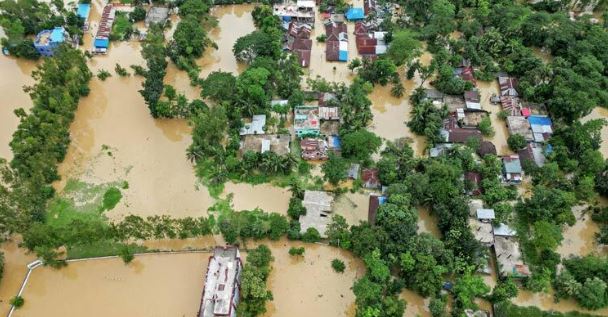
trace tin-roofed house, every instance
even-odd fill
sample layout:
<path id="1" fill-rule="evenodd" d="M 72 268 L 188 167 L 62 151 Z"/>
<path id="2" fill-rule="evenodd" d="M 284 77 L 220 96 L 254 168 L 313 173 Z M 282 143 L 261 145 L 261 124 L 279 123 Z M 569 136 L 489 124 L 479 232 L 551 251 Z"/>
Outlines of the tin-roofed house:
<path id="1" fill-rule="evenodd" d="M 76 14 L 79 18 L 83 20 L 83 27 L 84 31 L 88 31 L 89 22 L 89 18 L 91 9 L 91 5 L 88 3 L 79 3 L 77 9 Z"/>
<path id="2" fill-rule="evenodd" d="M 521 183 L 523 175 L 523 171 L 520 160 L 518 155 L 507 156 L 502 158 L 503 164 L 503 180 L 507 183 L 513 184 L 517 184 Z"/>
<path id="3" fill-rule="evenodd" d="M 40 55 L 48 57 L 53 56 L 56 49 L 60 45 L 65 42 L 66 39 L 69 35 L 63 27 L 56 27 L 51 30 L 44 30 L 38 33 L 36 37 L 34 42 L 34 46 Z"/>
<path id="4" fill-rule="evenodd" d="M 294 109 L 294 129 L 295 133 L 298 138 L 309 137 L 314 137 L 319 136 L 320 132 L 319 106 L 296 106 Z"/>
<path id="5" fill-rule="evenodd" d="M 527 118 L 532 131 L 534 142 L 544 142 L 548 140 L 553 133 L 552 126 L 552 120 L 547 116 L 531 115 Z"/>
<path id="6" fill-rule="evenodd" d="M 239 250 L 235 247 L 216 247 L 212 256 L 210 257 L 205 278 L 205 282 L 199 311 L 197 317 L 218 317 L 222 316 L 237 317 L 237 307 L 239 302 L 240 290 L 240 283 L 242 267 L 242 263 Z"/>
<path id="7" fill-rule="evenodd" d="M 365 15 L 364 8 L 356 7 L 351 7 L 346 11 L 345 16 L 348 21 L 361 21 L 365 19 Z"/>
<path id="8" fill-rule="evenodd" d="M 169 8 L 163 7 L 156 7 L 156 6 L 149 9 L 146 15 L 145 20 L 144 22 L 146 27 L 148 27 L 153 24 L 158 24 L 162 26 L 165 25 L 169 15 Z"/>
<path id="9" fill-rule="evenodd" d="M 525 117 L 521 116 L 507 116 L 506 122 L 510 136 L 511 135 L 519 134 L 524 137 L 526 141 L 533 141 L 534 137 L 529 122 Z"/>

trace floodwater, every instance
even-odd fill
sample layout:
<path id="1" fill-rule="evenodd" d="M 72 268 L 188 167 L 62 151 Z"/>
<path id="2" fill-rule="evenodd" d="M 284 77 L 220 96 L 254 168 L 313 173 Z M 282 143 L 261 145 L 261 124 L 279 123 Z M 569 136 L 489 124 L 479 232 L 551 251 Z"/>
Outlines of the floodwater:
<path id="1" fill-rule="evenodd" d="M 404 289 L 399 296 L 406 301 L 407 305 L 404 313 L 404 317 L 416 316 L 417 317 L 432 317 L 428 306 L 430 302 L 430 299 L 426 299 L 422 297 L 416 293 L 408 289 Z"/>
<path id="2" fill-rule="evenodd" d="M 557 249 L 557 253 L 559 253 L 562 258 L 566 258 L 570 256 L 584 256 L 590 253 L 595 252 L 601 253 L 601 249 L 596 242 L 596 235 L 599 231 L 598 224 L 594 222 L 589 214 L 585 214 L 584 210 L 588 207 L 584 206 L 577 206 L 573 208 L 573 212 L 577 220 L 573 226 L 566 226 L 563 232 L 564 239 L 561 244 Z"/>
<path id="3" fill-rule="evenodd" d="M 546 293 L 533 293 L 520 288 L 518 292 L 518 296 L 510 300 L 515 304 L 521 306 L 534 306 L 545 311 L 557 311 L 563 313 L 573 311 L 577 311 L 583 313 L 600 316 L 608 316 L 608 308 L 593 311 L 589 311 L 580 307 L 573 299 L 569 299 L 565 300 L 563 299 L 556 303 L 552 292 Z"/>
<path id="4" fill-rule="evenodd" d="M 584 122 L 593 119 L 603 119 L 608 120 L 608 109 L 601 107 L 595 107 L 590 114 L 580 120 Z M 600 148 L 602 154 L 605 159 L 608 158 L 608 124 L 602 128 L 601 135 L 602 142 Z"/>
<path id="5" fill-rule="evenodd" d="M 4 253 L 4 270 L 2 278 L 0 282 L 0 314 L 4 316 L 7 314 L 10 309 L 9 300 L 17 294 L 19 290 L 27 272 L 27 264 L 35 260 L 35 257 L 31 254 L 26 254 L 25 249 L 20 248 L 18 247 L 19 239 L 15 237 L 15 240 L 2 243 L 0 246 L 0 251 Z"/>
<path id="6" fill-rule="evenodd" d="M 359 192 L 353 193 L 348 192 L 341 195 L 336 199 L 335 204 L 333 209 L 334 213 L 343 216 L 346 220 L 349 225 L 358 225 L 362 221 L 368 221 L 369 194 L 363 192 Z"/>
<path id="7" fill-rule="evenodd" d="M 391 95 L 391 84 L 384 86 L 376 85 L 369 97 L 372 102 L 373 121 L 369 129 L 381 137 L 391 141 L 402 138 L 408 138 L 416 156 L 420 156 L 424 155 L 427 144 L 425 137 L 416 135 L 410 131 L 406 124 L 410 120 L 412 108 L 409 101 L 410 95 L 417 86 L 416 80 L 403 80 L 402 82 L 406 91 L 404 96 L 398 98 Z M 404 75 L 400 73 L 401 78 Z"/>
<path id="8" fill-rule="evenodd" d="M 196 314 L 199 307 L 209 253 L 188 253 L 186 254 L 153 254 L 136 256 L 135 260 L 127 266 L 118 258 L 91 260 L 70 263 L 67 267 L 57 270 L 47 267 L 40 267 L 34 270 L 24 291 L 25 305 L 15 312 L 14 316 L 113 316 L 192 316 Z"/>
<path id="9" fill-rule="evenodd" d="M 490 141 L 495 145 L 497 152 L 500 156 L 513 154 L 508 145 L 507 140 L 509 135 L 506 123 L 497 116 L 501 109 L 501 105 L 499 104 L 495 105 L 490 102 L 490 99 L 493 94 L 499 95 L 499 88 L 497 79 L 490 82 L 477 81 L 477 88 L 480 92 L 482 109 L 490 112 L 490 116 L 495 133 L 493 137 L 484 137 L 484 139 Z"/>
<path id="10" fill-rule="evenodd" d="M 62 181 L 55 184 L 56 189 L 61 190 L 69 177 L 96 184 L 123 180 L 128 182 L 129 188 L 123 191 L 123 198 L 117 207 L 106 215 L 113 220 L 119 219 L 128 214 L 136 214 L 143 216 L 167 214 L 177 217 L 205 215 L 208 207 L 213 203 L 205 188 L 197 188 L 197 183 L 192 164 L 186 159 L 185 152 L 191 141 L 190 128 L 185 120 L 156 120 L 151 117 L 147 107 L 138 91 L 141 86 L 141 78 L 120 78 L 114 76 L 103 82 L 93 78 L 91 85 L 91 92 L 89 96 L 82 98 L 70 130 L 72 141 L 66 158 L 59 168 Z M 104 146 L 109 148 L 103 151 Z"/>
<path id="11" fill-rule="evenodd" d="M 20 59 L 18 60 L 4 56 L 0 56 L 0 67 L 1 71 L 0 82 L 0 157 L 9 160 L 13 157 L 9 144 L 16 129 L 19 123 L 18 117 L 14 113 L 14 109 L 23 108 L 27 111 L 31 108 L 32 102 L 28 94 L 24 92 L 22 87 L 31 85 L 35 82 L 30 76 L 36 65 L 35 62 Z"/>
<path id="12" fill-rule="evenodd" d="M 333 247 L 282 240 L 268 244 L 272 251 L 274 259 L 272 271 L 268 281 L 269 289 L 273 292 L 274 300 L 267 305 L 268 311 L 264 316 L 287 316 L 298 317 L 317 316 L 321 317 L 348 316 L 354 316 L 355 309 L 354 304 L 355 297 L 351 289 L 354 281 L 364 275 L 365 269 L 362 261 L 347 252 Z M 347 265 L 344 273 L 335 273 L 331 266 L 331 261 L 336 258 L 342 260 Z M 306 251 L 303 257 L 292 257 L 287 253 L 291 246 L 296 247 L 304 246 Z"/>
<path id="13" fill-rule="evenodd" d="M 244 183 L 237 183 L 229 182 L 225 184 L 224 195 L 233 194 L 232 203 L 233 201 L 234 210 L 252 210 L 256 208 L 259 208 L 267 212 L 274 212 L 287 215 L 287 210 L 289 205 L 289 201 L 291 197 L 291 192 L 286 188 L 277 187 L 269 184 L 252 185 Z"/>
<path id="14" fill-rule="evenodd" d="M 419 207 L 417 208 L 418 212 L 418 233 L 429 233 L 437 238 L 441 238 L 441 232 L 440 232 L 437 224 L 439 220 L 435 216 L 431 214 L 428 208 Z"/>

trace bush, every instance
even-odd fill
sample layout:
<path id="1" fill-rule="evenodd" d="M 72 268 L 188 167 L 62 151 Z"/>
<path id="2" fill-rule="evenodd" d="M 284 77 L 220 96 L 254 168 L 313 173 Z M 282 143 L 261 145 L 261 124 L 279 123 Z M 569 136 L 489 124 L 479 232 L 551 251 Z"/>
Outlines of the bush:
<path id="1" fill-rule="evenodd" d="M 125 245 L 121 247 L 119 251 L 119 255 L 124 262 L 126 264 L 130 263 L 134 258 L 134 251 L 129 245 Z"/>
<path id="2" fill-rule="evenodd" d="M 99 69 L 97 76 L 101 81 L 105 81 L 107 78 L 112 76 L 111 73 L 105 70 L 101 69 L 100 71 Z"/>
<path id="3" fill-rule="evenodd" d="M 15 296 L 10 300 L 10 304 L 14 306 L 15 308 L 19 308 L 23 306 L 25 301 L 22 296 Z"/>
<path id="4" fill-rule="evenodd" d="M 289 203 L 288 211 L 287 211 L 290 218 L 294 220 L 298 220 L 301 215 L 305 215 L 306 214 L 306 210 L 303 206 L 302 204 L 302 200 L 296 197 L 291 197 Z"/>
<path id="5" fill-rule="evenodd" d="M 492 126 L 491 120 L 489 116 L 485 116 L 480 122 L 478 126 L 478 127 L 483 136 L 489 137 L 493 136 L 495 132 Z"/>
<path id="6" fill-rule="evenodd" d="M 308 228 L 301 238 L 303 242 L 313 243 L 317 242 L 321 240 L 321 238 L 320 234 L 317 229 L 313 228 Z"/>
<path id="7" fill-rule="evenodd" d="M 115 71 L 119 76 L 124 77 L 128 76 L 130 75 L 126 69 L 121 66 L 117 63 L 115 67 Z"/>
<path id="8" fill-rule="evenodd" d="M 289 254 L 292 256 L 300 256 L 304 255 L 305 251 L 305 248 L 303 247 L 291 247 L 289 250 Z"/>
<path id="9" fill-rule="evenodd" d="M 523 136 L 519 134 L 514 134 L 509 136 L 507 142 L 509 146 L 509 147 L 512 151 L 516 152 L 526 147 L 527 146 L 527 142 L 524 136 Z"/>
<path id="10" fill-rule="evenodd" d="M 342 273 L 344 272 L 346 267 L 344 262 L 341 260 L 337 259 L 333 259 L 331 263 L 331 265 L 335 272 Z"/>
<path id="11" fill-rule="evenodd" d="M 121 199 L 122 195 L 119 189 L 115 187 L 110 187 L 104 194 L 102 208 L 103 212 L 104 211 L 112 210 L 118 203 Z"/>

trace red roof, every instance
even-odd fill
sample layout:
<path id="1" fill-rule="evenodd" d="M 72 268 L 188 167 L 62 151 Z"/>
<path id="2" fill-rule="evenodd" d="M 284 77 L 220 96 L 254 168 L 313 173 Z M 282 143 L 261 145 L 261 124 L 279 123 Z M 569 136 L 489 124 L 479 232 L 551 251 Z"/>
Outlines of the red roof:
<path id="1" fill-rule="evenodd" d="M 311 50 L 304 50 L 300 49 L 294 51 L 298 57 L 299 61 L 301 67 L 305 68 L 309 67 L 310 63 L 311 55 Z"/>
<path id="2" fill-rule="evenodd" d="M 364 46 L 374 46 L 374 48 L 377 44 L 377 39 L 373 38 L 365 37 L 357 37 L 356 42 L 357 47 Z"/>
<path id="3" fill-rule="evenodd" d="M 466 143 L 468 139 L 474 138 L 481 139 L 481 133 L 479 130 L 475 129 L 471 129 L 455 128 L 456 129 L 449 130 L 448 142 L 453 143 Z"/>
<path id="4" fill-rule="evenodd" d="M 527 117 L 531 115 L 531 110 L 528 108 L 522 108 L 521 111 L 522 116 Z"/>
<path id="5" fill-rule="evenodd" d="M 463 80 L 468 81 L 469 81 L 475 84 L 476 82 L 474 75 L 474 71 L 472 66 L 468 66 L 463 68 L 461 73 L 460 76 Z"/>
<path id="6" fill-rule="evenodd" d="M 326 60 L 329 61 L 338 61 L 339 59 L 339 42 L 337 41 L 331 41 L 326 43 Z"/>
<path id="7" fill-rule="evenodd" d="M 357 35 L 367 35 L 369 32 L 368 28 L 367 28 L 363 22 L 355 22 L 355 27 L 354 34 Z"/>
<path id="8" fill-rule="evenodd" d="M 363 169 L 361 178 L 366 188 L 376 188 L 380 187 L 380 182 L 378 174 L 378 169 L 372 168 L 368 169 Z"/>
<path id="9" fill-rule="evenodd" d="M 358 51 L 360 55 L 375 55 L 376 50 L 376 46 L 358 46 Z"/>

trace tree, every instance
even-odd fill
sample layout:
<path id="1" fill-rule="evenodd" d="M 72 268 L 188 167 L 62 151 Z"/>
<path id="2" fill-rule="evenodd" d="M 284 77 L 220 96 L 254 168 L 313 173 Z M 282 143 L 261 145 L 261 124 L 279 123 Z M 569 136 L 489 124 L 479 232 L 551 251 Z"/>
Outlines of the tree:
<path id="1" fill-rule="evenodd" d="M 202 0 L 188 0 L 184 1 L 179 6 L 179 14 L 182 19 L 191 15 L 198 19 L 202 18 L 204 16 L 208 13 L 209 9 L 208 3 L 207 3 Z"/>
<path id="2" fill-rule="evenodd" d="M 329 160 L 324 163 L 321 168 L 324 174 L 324 179 L 330 182 L 331 184 L 336 185 L 342 180 L 346 179 L 347 173 L 349 166 L 347 161 L 340 157 L 330 152 Z"/>
<path id="3" fill-rule="evenodd" d="M 527 146 L 527 142 L 525 138 L 525 137 L 520 134 L 511 134 L 508 138 L 507 142 L 509 146 L 512 151 L 516 152 L 526 147 Z"/>
<path id="4" fill-rule="evenodd" d="M 582 307 L 594 310 L 599 309 L 607 305 L 607 296 L 606 292 L 607 286 L 606 282 L 597 277 L 591 278 L 587 278 L 583 284 L 577 296 L 578 301 Z"/>
<path id="5" fill-rule="evenodd" d="M 23 306 L 25 302 L 24 298 L 20 296 L 16 296 L 12 298 L 11 297 L 10 304 L 16 308 L 19 308 Z"/>
<path id="6" fill-rule="evenodd" d="M 413 59 L 421 55 L 421 49 L 420 51 L 421 43 L 415 38 L 415 34 L 410 31 L 406 29 L 393 33 L 392 40 L 387 51 L 387 56 L 393 61 L 395 65 L 399 66 L 410 63 Z"/>
<path id="7" fill-rule="evenodd" d="M 356 58 L 352 60 L 348 65 L 349 70 L 351 70 L 351 72 L 360 67 L 363 65 L 360 58 Z"/>
<path id="8" fill-rule="evenodd" d="M 303 256 L 305 252 L 305 248 L 303 247 L 291 247 L 289 250 L 289 255 L 294 256 Z"/>
<path id="9" fill-rule="evenodd" d="M 342 273 L 345 271 L 346 266 L 344 262 L 338 259 L 333 259 L 331 263 L 331 265 L 335 272 Z"/>
<path id="10" fill-rule="evenodd" d="M 158 25 L 152 25 L 149 31 L 142 49 L 142 54 L 146 61 L 148 70 L 146 73 L 145 80 L 142 85 L 143 89 L 139 91 L 148 106 L 152 116 L 156 118 L 160 116 L 157 106 L 162 94 L 164 87 L 164 77 L 166 73 L 166 69 L 167 63 L 165 59 L 166 57 L 166 53 L 164 45 L 164 34 L 162 28 Z"/>
<path id="11" fill-rule="evenodd" d="M 134 251 L 132 247 L 128 245 L 122 245 L 119 251 L 119 255 L 125 264 L 127 264 L 131 262 L 134 258 Z"/>
<path id="12" fill-rule="evenodd" d="M 508 300 L 517 296 L 518 290 L 517 286 L 511 278 L 507 278 L 507 279 L 499 281 L 499 282 L 494 288 L 490 296 L 490 300 L 494 303 L 500 302 Z"/>
<path id="13" fill-rule="evenodd" d="M 342 135 L 342 155 L 346 158 L 354 159 L 361 162 L 369 160 L 372 154 L 376 152 L 382 143 L 381 139 L 372 132 L 362 129 L 351 132 Z"/>
<path id="14" fill-rule="evenodd" d="M 484 295 L 490 291 L 489 287 L 485 284 L 483 280 L 480 276 L 472 274 L 472 269 L 467 269 L 462 276 L 457 279 L 454 286 L 454 290 L 455 298 L 459 306 L 465 309 L 475 307 L 473 300 L 477 297 Z"/>
<path id="15" fill-rule="evenodd" d="M 317 229 L 310 227 L 312 228 L 308 228 L 301 237 L 302 241 L 310 243 L 314 243 L 320 241 L 321 237 L 320 234 Z"/>
<path id="16" fill-rule="evenodd" d="M 364 59 L 362 67 L 358 71 L 358 73 L 361 78 L 374 84 L 378 83 L 383 86 L 384 86 L 396 78 L 398 81 L 398 77 L 397 68 L 391 59 L 380 58 L 373 61 L 369 59 Z"/>
<path id="17" fill-rule="evenodd" d="M 132 22 L 139 22 L 144 20 L 146 16 L 146 10 L 141 6 L 136 6 L 133 11 L 129 14 L 129 20 Z"/>
<path id="18" fill-rule="evenodd" d="M 208 38 L 206 33 L 199 21 L 194 16 L 190 15 L 180 21 L 177 26 L 173 35 L 173 40 L 168 47 L 169 55 L 175 63 L 180 56 L 188 59 L 201 57 L 206 47 L 212 43 Z"/>
<path id="19" fill-rule="evenodd" d="M 483 136 L 489 137 L 493 136 L 495 132 L 492 126 L 492 124 L 491 120 L 489 116 L 484 116 L 480 122 L 478 126 L 478 127 Z"/>
<path id="20" fill-rule="evenodd" d="M 344 249 L 350 249 L 351 245 L 351 235 L 349 230 L 349 226 L 344 217 L 336 214 L 332 216 L 331 222 L 327 225 L 326 234 L 329 244 L 335 246 L 340 247 Z"/>
<path id="21" fill-rule="evenodd" d="M 239 61 L 250 63 L 258 56 L 265 56 L 273 58 L 278 58 L 280 51 L 280 45 L 276 38 L 269 34 L 261 31 L 255 31 L 242 37 L 238 38 L 233 47 L 233 52 L 235 57 Z"/>

